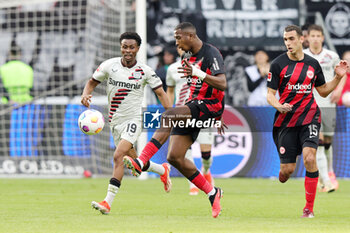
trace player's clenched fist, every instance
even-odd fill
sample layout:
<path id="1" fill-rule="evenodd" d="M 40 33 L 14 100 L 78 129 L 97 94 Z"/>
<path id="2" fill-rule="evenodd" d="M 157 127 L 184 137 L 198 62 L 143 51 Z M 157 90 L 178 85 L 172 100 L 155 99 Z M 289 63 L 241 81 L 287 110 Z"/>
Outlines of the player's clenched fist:
<path id="1" fill-rule="evenodd" d="M 286 113 L 292 111 L 293 105 L 287 104 L 289 103 L 284 103 L 280 108 L 279 106 L 277 110 L 282 113 Z"/>
<path id="2" fill-rule="evenodd" d="M 347 61 L 345 60 L 341 60 L 338 65 L 337 64 L 334 70 L 336 75 L 337 76 L 335 77 L 340 79 L 345 76 L 346 72 L 349 67 L 349 65 Z"/>
<path id="3" fill-rule="evenodd" d="M 90 105 L 92 95 L 82 95 L 81 98 L 81 102 L 84 106 L 89 107 Z"/>

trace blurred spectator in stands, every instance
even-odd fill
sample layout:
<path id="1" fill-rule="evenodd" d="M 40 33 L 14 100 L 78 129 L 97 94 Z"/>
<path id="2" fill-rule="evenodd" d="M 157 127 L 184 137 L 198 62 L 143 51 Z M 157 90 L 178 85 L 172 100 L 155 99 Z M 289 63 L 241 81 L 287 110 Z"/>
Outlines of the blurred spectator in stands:
<path id="1" fill-rule="evenodd" d="M 33 86 L 33 71 L 32 67 L 21 61 L 21 50 L 19 46 L 14 42 L 12 42 L 7 61 L 8 62 L 0 67 L 0 76 L 2 80 L 3 87 L 5 90 L 6 95 L 4 95 L 5 98 L 4 101 L 5 104 L 7 100 L 10 103 L 19 103 L 19 104 L 31 101 L 32 99 L 30 92 Z"/>
<path id="2" fill-rule="evenodd" d="M 303 49 L 305 49 L 309 47 L 309 43 L 307 39 L 308 35 L 308 27 L 312 24 L 308 23 L 306 23 L 301 27 L 304 38 L 304 41 L 302 45 L 303 45 Z"/>
<path id="3" fill-rule="evenodd" d="M 0 104 L 8 104 L 9 102 L 9 94 L 4 86 L 2 82 L 2 80 L 0 77 Z"/>
<path id="4" fill-rule="evenodd" d="M 350 107 L 350 67 L 347 71 L 347 79 L 341 94 L 341 97 L 339 98 L 338 105 L 343 105 L 349 107 Z M 349 63 L 350 63 L 350 50 L 348 50 L 344 52 L 342 56 L 342 59 L 345 60 Z"/>
<path id="5" fill-rule="evenodd" d="M 247 81 L 248 89 L 251 93 L 250 94 L 247 102 L 248 106 L 266 106 L 268 105 L 266 97 L 267 93 L 267 76 L 269 72 L 270 67 L 269 58 L 268 54 L 264 50 L 259 50 L 254 54 L 255 63 L 254 65 L 246 67 L 245 72 L 247 77 Z"/>
<path id="6" fill-rule="evenodd" d="M 166 76 L 167 70 L 169 66 L 170 65 L 176 61 L 177 53 L 176 48 L 174 47 L 165 47 L 163 51 L 160 55 L 158 66 L 158 67 L 155 72 L 156 72 L 157 75 L 161 80 L 163 84 L 163 88 L 166 92 L 167 88 L 166 81 Z M 158 104 L 160 104 L 159 100 L 157 99 Z"/>

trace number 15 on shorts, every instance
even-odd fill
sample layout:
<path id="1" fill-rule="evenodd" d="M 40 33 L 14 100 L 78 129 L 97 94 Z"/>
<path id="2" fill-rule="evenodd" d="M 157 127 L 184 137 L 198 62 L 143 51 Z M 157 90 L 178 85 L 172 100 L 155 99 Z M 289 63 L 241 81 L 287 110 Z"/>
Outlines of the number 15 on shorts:
<path id="1" fill-rule="evenodd" d="M 318 137 L 318 126 L 315 124 L 310 124 L 309 126 L 308 124 L 309 132 L 309 138 L 313 138 Z"/>

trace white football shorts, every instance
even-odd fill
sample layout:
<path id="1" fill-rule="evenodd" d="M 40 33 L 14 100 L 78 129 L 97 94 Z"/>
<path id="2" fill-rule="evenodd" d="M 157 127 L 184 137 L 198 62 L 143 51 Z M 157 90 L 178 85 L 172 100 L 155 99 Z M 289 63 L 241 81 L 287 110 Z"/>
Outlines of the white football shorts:
<path id="1" fill-rule="evenodd" d="M 119 124 L 110 127 L 113 137 L 115 145 L 116 146 L 118 145 L 121 139 L 123 139 L 128 141 L 132 144 L 134 145 L 140 135 L 142 130 L 142 126 L 141 122 L 142 121 L 129 119 L 130 120 L 126 120 Z"/>
<path id="2" fill-rule="evenodd" d="M 210 130 L 201 129 L 201 131 L 200 131 L 198 136 L 196 140 L 199 144 L 211 144 L 209 145 L 213 144 L 214 135 L 213 134 Z"/>

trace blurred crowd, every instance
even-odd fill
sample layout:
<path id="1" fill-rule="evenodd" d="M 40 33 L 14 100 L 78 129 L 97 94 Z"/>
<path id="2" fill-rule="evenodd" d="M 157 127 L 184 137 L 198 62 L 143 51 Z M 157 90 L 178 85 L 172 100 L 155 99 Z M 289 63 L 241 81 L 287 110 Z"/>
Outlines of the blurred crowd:
<path id="1" fill-rule="evenodd" d="M 236 68 L 238 69 L 227 75 L 228 79 L 233 78 L 229 75 L 235 76 L 233 74 L 238 72 L 239 74 L 240 83 L 239 88 L 245 92 L 245 97 L 242 101 L 242 96 L 240 92 L 227 95 L 229 98 L 237 96 L 238 103 L 230 98 L 227 102 L 236 106 L 250 106 L 254 107 L 269 106 L 266 100 L 267 86 L 266 80 L 269 72 L 270 64 L 274 57 L 271 59 L 268 51 L 258 50 L 251 54 L 240 54 L 240 58 L 244 57 L 245 62 L 241 62 Z M 166 91 L 166 73 L 169 66 L 180 59 L 177 55 L 175 47 L 167 46 L 160 49 L 150 64 L 155 69 L 157 74 L 163 82 L 163 87 Z M 350 78 L 348 78 L 345 84 L 340 96 L 335 97 L 335 102 L 339 105 L 350 107 Z M 225 59 L 225 63 L 226 67 L 235 69 L 236 62 L 229 59 Z M 350 62 L 350 50 L 346 50 L 343 54 L 339 54 L 339 57 Z M 307 31 L 307 26 L 302 26 L 305 38 L 304 49 L 308 48 Z M 235 84 L 228 82 L 228 90 L 232 89 L 237 89 L 237 81 Z M 350 76 L 350 69 L 347 74 L 347 78 Z M 237 71 L 243 67 L 243 72 Z M 229 53 L 226 57 L 230 57 Z"/>

